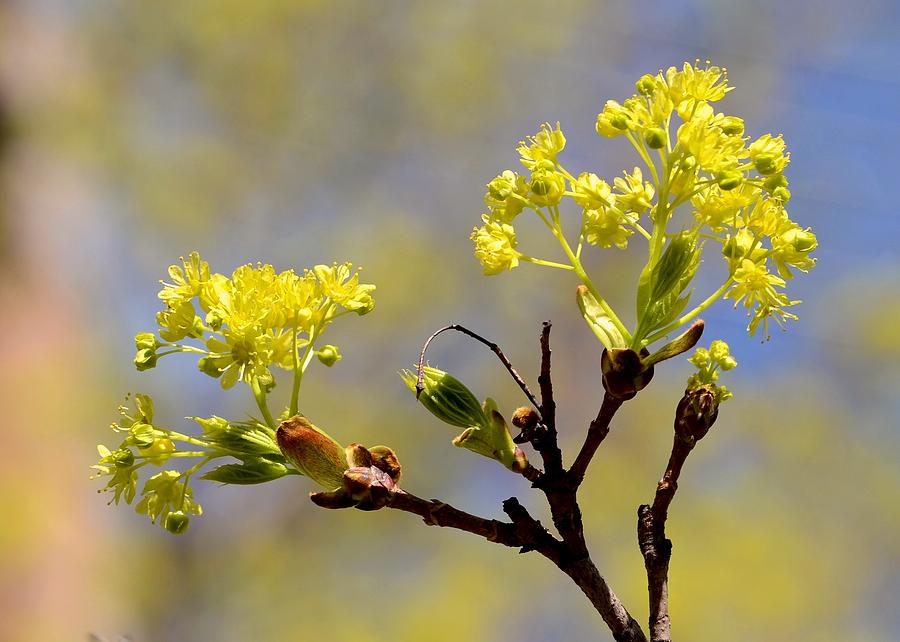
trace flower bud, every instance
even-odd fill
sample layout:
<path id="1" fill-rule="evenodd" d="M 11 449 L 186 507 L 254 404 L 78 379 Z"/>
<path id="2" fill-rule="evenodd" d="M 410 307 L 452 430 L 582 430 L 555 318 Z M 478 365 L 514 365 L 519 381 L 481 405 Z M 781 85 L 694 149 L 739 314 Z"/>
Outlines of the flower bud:
<path id="1" fill-rule="evenodd" d="M 164 528 L 169 532 L 173 534 L 182 534 L 189 528 L 190 518 L 181 510 L 168 513 L 164 520 Z"/>
<path id="2" fill-rule="evenodd" d="M 717 177 L 717 182 L 720 188 L 725 191 L 729 191 L 741 185 L 744 179 L 742 172 L 735 170 L 726 170 L 726 171 L 718 173 Z"/>
<path id="3" fill-rule="evenodd" d="M 156 365 L 158 360 L 158 356 L 153 349 L 139 349 L 134 358 L 134 364 L 137 370 L 142 372 L 154 368 Z"/>
<path id="4" fill-rule="evenodd" d="M 217 378 L 221 376 L 223 372 L 218 365 L 220 358 L 216 357 L 202 357 L 197 361 L 198 368 L 202 373 L 213 378 Z"/>
<path id="5" fill-rule="evenodd" d="M 787 203 L 791 198 L 791 194 L 790 190 L 785 187 L 776 187 L 772 192 L 773 197 L 779 199 L 783 203 Z"/>
<path id="6" fill-rule="evenodd" d="M 343 483 L 343 473 L 348 469 L 346 451 L 335 440 L 312 424 L 303 416 L 297 415 L 281 423 L 275 436 L 279 447 L 286 458 L 292 465 L 319 485 L 329 490 L 341 487 Z"/>
<path id="7" fill-rule="evenodd" d="M 729 355 L 729 346 L 722 340 L 713 340 L 710 345 L 708 353 L 708 357 L 718 362 Z"/>
<path id="8" fill-rule="evenodd" d="M 451 425 L 464 428 L 481 425 L 487 421 L 481 406 L 474 394 L 461 382 L 447 373 L 436 368 L 425 366 L 423 370 L 423 389 L 418 395 L 419 400 L 425 408 L 441 421 Z M 416 394 L 417 376 L 411 371 L 403 370 L 401 376 L 409 389 Z"/>
<path id="9" fill-rule="evenodd" d="M 741 118 L 733 116 L 727 116 L 722 119 L 720 126 L 723 133 L 727 135 L 742 135 L 744 131 L 744 122 Z"/>
<path id="10" fill-rule="evenodd" d="M 657 85 L 657 81 L 656 77 L 650 74 L 645 74 L 636 81 L 635 85 L 637 92 L 642 95 L 647 96 L 651 94 Z"/>
<path id="11" fill-rule="evenodd" d="M 767 175 L 771 174 L 777 170 L 776 156 L 770 153 L 759 153 L 753 160 L 754 167 L 760 174 Z"/>
<path id="12" fill-rule="evenodd" d="M 766 178 L 763 184 L 768 191 L 772 192 L 779 187 L 787 187 L 788 182 L 784 175 L 779 173 L 780 174 L 774 174 Z"/>
<path id="13" fill-rule="evenodd" d="M 809 230 L 803 230 L 798 227 L 790 230 L 782 234 L 782 238 L 789 243 L 796 252 L 804 253 L 808 253 L 817 248 L 817 239 L 814 233 Z"/>
<path id="14" fill-rule="evenodd" d="M 130 468 L 134 463 L 134 455 L 130 449 L 126 448 L 121 448 L 111 453 L 114 463 L 117 468 Z"/>
<path id="15" fill-rule="evenodd" d="M 634 351 L 630 349 L 622 349 L 604 350 L 601 359 L 602 380 L 605 391 L 610 395 L 624 401 L 631 399 L 651 381 L 654 373 L 653 366 L 647 367 L 641 362 L 641 358 L 649 355 L 649 351 L 644 347 L 640 356 Z"/>
<path id="16" fill-rule="evenodd" d="M 711 356 L 708 350 L 704 348 L 697 348 L 694 354 L 688 358 L 688 361 L 699 369 L 706 368 L 711 362 Z"/>
<path id="17" fill-rule="evenodd" d="M 170 438 L 161 437 L 156 439 L 148 446 L 143 448 L 139 448 L 139 453 L 146 458 L 149 463 L 159 466 L 163 464 L 176 449 L 174 442 Z"/>
<path id="18" fill-rule="evenodd" d="M 317 357 L 321 363 L 328 367 L 332 366 L 338 361 L 342 359 L 342 357 L 337 346 L 331 345 L 329 344 L 322 347 L 316 354 Z"/>
<path id="19" fill-rule="evenodd" d="M 159 342 L 156 336 L 153 333 L 145 332 L 143 333 L 138 333 L 135 337 L 135 346 L 138 351 L 143 350 L 155 351 L 159 346 Z"/>
<path id="20" fill-rule="evenodd" d="M 674 426 L 676 435 L 688 444 L 692 445 L 704 437 L 715 422 L 718 414 L 719 401 L 716 392 L 706 385 L 693 389 L 687 390 L 677 406 Z"/>
<path id="21" fill-rule="evenodd" d="M 610 123 L 615 129 L 624 131 L 628 129 L 630 121 L 626 115 L 621 113 L 613 115 L 610 119 Z"/>
<path id="22" fill-rule="evenodd" d="M 402 468 L 399 460 L 393 450 L 388 447 L 379 445 L 368 449 L 372 459 L 372 465 L 388 474 L 395 483 L 399 483 L 402 472 Z"/>
<path id="23" fill-rule="evenodd" d="M 652 149 L 660 149 L 666 146 L 667 140 L 666 132 L 661 128 L 648 128 L 645 133 L 645 139 L 648 146 Z"/>
<path id="24" fill-rule="evenodd" d="M 521 407 L 516 410 L 511 419 L 511 423 L 525 435 L 531 435 L 540 421 L 540 416 L 532 407 Z"/>

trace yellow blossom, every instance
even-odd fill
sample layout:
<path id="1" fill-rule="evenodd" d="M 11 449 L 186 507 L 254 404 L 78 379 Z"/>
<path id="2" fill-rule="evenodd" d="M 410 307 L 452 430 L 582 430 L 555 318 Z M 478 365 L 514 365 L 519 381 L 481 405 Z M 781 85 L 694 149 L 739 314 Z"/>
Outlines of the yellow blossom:
<path id="1" fill-rule="evenodd" d="M 766 176 L 783 172 L 789 161 L 790 155 L 785 153 L 785 143 L 781 135 L 774 137 L 766 133 L 748 146 L 748 152 L 756 170 Z"/>
<path id="2" fill-rule="evenodd" d="M 619 177 L 614 178 L 614 184 L 619 193 L 615 194 L 618 205 L 624 210 L 640 214 L 650 207 L 655 191 L 651 183 L 643 181 L 642 170 L 638 167 L 634 167 L 632 173 L 623 172 L 625 178 Z"/>
<path id="3" fill-rule="evenodd" d="M 615 205 L 615 197 L 612 193 L 609 185 L 595 174 L 586 172 L 579 175 L 578 179 L 572 183 L 572 190 L 575 194 L 572 199 L 584 209 L 596 209 L 604 207 L 611 207 Z"/>
<path id="4" fill-rule="evenodd" d="M 527 201 L 528 187 L 524 177 L 510 170 L 506 170 L 486 184 L 487 190 L 484 197 L 485 204 L 490 208 L 492 217 L 510 223 L 523 209 Z"/>
<path id="5" fill-rule="evenodd" d="M 494 275 L 512 269 L 518 265 L 518 253 L 515 249 L 517 244 L 515 231 L 511 225 L 492 219 L 486 214 L 481 217 L 485 225 L 474 229 L 470 237 L 475 246 L 475 256 L 482 263 L 484 275 Z"/>
<path id="6" fill-rule="evenodd" d="M 613 100 L 608 100 L 605 104 L 602 112 L 598 115 L 596 123 L 596 130 L 599 135 L 606 137 L 614 137 L 623 134 L 634 126 L 634 116 L 628 109 Z"/>
<path id="7" fill-rule="evenodd" d="M 549 161 L 542 161 L 533 171 L 529 184 L 531 201 L 538 206 L 553 206 L 560 202 L 564 194 L 566 186 L 566 180 L 563 174 L 553 169 Z"/>
<path id="8" fill-rule="evenodd" d="M 161 282 L 164 287 L 159 293 L 159 298 L 166 302 L 167 306 L 171 308 L 191 299 L 199 293 L 204 284 L 210 277 L 208 262 L 202 260 L 198 252 L 190 252 L 188 259 L 181 258 L 182 266 L 172 265 L 167 270 L 172 283 Z"/>
<path id="9" fill-rule="evenodd" d="M 622 214 L 613 209 L 601 209 L 597 210 L 585 210 L 583 214 L 583 230 L 586 241 L 590 244 L 605 248 L 609 248 L 614 245 L 621 249 L 626 249 L 628 242 L 628 237 L 634 234 L 633 230 L 624 227 Z"/>
<path id="10" fill-rule="evenodd" d="M 808 255 L 817 248 L 817 240 L 815 234 L 809 229 L 804 230 L 798 226 L 794 226 L 772 238 L 772 257 L 777 267 L 779 274 L 786 279 L 794 277 L 789 268 L 792 267 L 805 272 L 815 266 L 816 260 Z"/>
<path id="11" fill-rule="evenodd" d="M 565 148 L 566 139 L 560 128 L 560 123 L 556 122 L 556 128 L 552 129 L 549 123 L 542 124 L 539 132 L 533 136 L 528 136 L 525 141 L 520 141 L 518 149 L 523 165 L 530 169 L 534 168 L 536 164 L 542 161 L 549 161 L 555 164 L 557 155 Z"/>

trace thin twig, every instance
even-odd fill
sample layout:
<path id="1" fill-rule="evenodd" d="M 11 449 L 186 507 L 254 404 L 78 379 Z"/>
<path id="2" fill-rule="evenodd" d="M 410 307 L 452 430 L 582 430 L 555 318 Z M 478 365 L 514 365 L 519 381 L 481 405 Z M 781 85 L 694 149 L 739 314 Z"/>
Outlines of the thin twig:
<path id="1" fill-rule="evenodd" d="M 584 443 L 581 449 L 569 471 L 570 482 L 577 487 L 583 480 L 587 469 L 596 451 L 609 432 L 611 420 L 624 401 L 609 394 L 605 393 L 598 415 L 591 423 Z"/>
<path id="2" fill-rule="evenodd" d="M 387 507 L 415 514 L 421 517 L 426 524 L 457 529 L 479 535 L 489 541 L 512 547 L 521 548 L 527 544 L 514 524 L 480 517 L 455 508 L 436 499 L 426 500 L 405 492 L 391 493 Z"/>
<path id="3" fill-rule="evenodd" d="M 514 380 L 535 408 L 539 411 L 538 401 L 527 385 L 497 344 L 458 324 L 451 324 L 438 330 L 429 337 L 423 346 L 417 366 L 416 396 L 419 397 L 424 388 L 424 372 L 425 354 L 431 342 L 440 334 L 449 330 L 454 330 L 462 333 L 484 344 L 495 353 L 506 368 Z"/>
<path id="4" fill-rule="evenodd" d="M 672 542 L 666 538 L 665 531 L 668 509 L 677 490 L 677 481 L 685 461 L 693 446 L 676 434 L 667 467 L 662 479 L 658 484 L 653 504 L 640 506 L 638 510 L 638 541 L 644 560 L 647 573 L 650 612 L 649 623 L 652 642 L 670 642 L 671 622 L 669 612 L 667 578 L 672 549 Z"/>
<path id="5" fill-rule="evenodd" d="M 555 421 L 556 411 L 551 374 L 551 351 L 549 341 L 550 332 L 552 325 L 550 321 L 543 323 L 540 339 L 541 353 L 541 365 L 538 380 L 541 397 L 540 414 L 544 430 L 540 431 L 537 439 L 533 439 L 532 443 L 542 456 L 546 473 L 552 476 L 563 473 L 562 455 L 558 446 L 556 425 Z"/>

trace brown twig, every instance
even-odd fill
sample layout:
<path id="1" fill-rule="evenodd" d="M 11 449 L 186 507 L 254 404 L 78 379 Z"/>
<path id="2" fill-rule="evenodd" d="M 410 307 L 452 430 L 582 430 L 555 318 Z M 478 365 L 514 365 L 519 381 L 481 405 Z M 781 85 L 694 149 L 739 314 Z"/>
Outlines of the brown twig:
<path id="1" fill-rule="evenodd" d="M 584 443 L 569 471 L 570 482 L 577 487 L 583 480 L 587 469 L 596 451 L 609 432 L 611 420 L 624 401 L 605 392 L 598 415 L 591 423 Z"/>
<path id="2" fill-rule="evenodd" d="M 543 323 L 540 339 L 541 355 L 541 365 L 538 380 L 541 397 L 540 409 L 542 428 L 531 440 L 534 447 L 541 455 L 544 465 L 545 473 L 551 476 L 563 474 L 562 455 L 557 443 L 557 432 L 555 419 L 556 411 L 551 374 L 551 351 L 549 341 L 550 332 L 552 325 L 550 321 Z"/>
<path id="3" fill-rule="evenodd" d="M 638 510 L 638 539 L 647 574 L 650 612 L 649 622 L 651 642 L 670 642 L 671 625 L 668 604 L 667 578 L 673 543 L 665 536 L 665 526 L 668 510 L 677 489 L 677 481 L 685 461 L 694 444 L 676 434 L 667 467 L 662 479 L 658 484 L 654 500 L 652 505 L 642 504 Z"/>
<path id="4" fill-rule="evenodd" d="M 521 435 L 514 440 L 518 443 L 530 442 L 542 457 L 544 468 L 543 473 L 529 464 L 521 473 L 546 495 L 552 518 L 561 541 L 549 533 L 540 522 L 533 518 L 515 497 L 503 502 L 504 511 L 512 523 L 486 519 L 466 513 L 437 500 L 424 500 L 405 493 L 394 493 L 386 506 L 419 515 L 427 524 L 454 528 L 475 534 L 497 543 L 519 548 L 520 552 L 536 551 L 551 561 L 574 581 L 591 602 L 608 626 L 617 642 L 647 642 L 646 636 L 594 565 L 585 542 L 581 511 L 577 501 L 577 491 L 590 461 L 609 430 L 612 418 L 624 399 L 607 393 L 596 418 L 591 422 L 585 442 L 570 470 L 565 470 L 557 440 L 556 411 L 551 375 L 550 322 L 545 322 L 540 336 L 541 360 L 539 383 L 541 398 L 540 404 L 497 345 L 461 326 L 454 324 L 438 330 L 426 341 L 419 358 L 419 378 L 416 390 L 422 390 L 425 354 L 432 340 L 446 330 L 457 330 L 485 344 L 497 355 L 538 412 L 538 420 L 524 421 Z"/>
<path id="5" fill-rule="evenodd" d="M 436 331 L 427 339 L 421 351 L 417 367 L 416 397 L 418 398 L 424 389 L 424 365 L 426 352 L 430 344 L 437 336 L 446 331 L 453 330 L 460 332 L 484 344 L 495 353 L 520 388 L 535 408 L 539 409 L 538 401 L 524 380 L 515 369 L 497 344 L 458 324 L 451 324 Z"/>
<path id="6" fill-rule="evenodd" d="M 519 529 L 515 524 L 480 517 L 455 508 L 436 499 L 426 500 L 405 492 L 392 493 L 385 506 L 420 516 L 426 524 L 457 529 L 478 535 L 490 541 L 511 547 L 521 548 L 529 543 L 521 534 Z"/>

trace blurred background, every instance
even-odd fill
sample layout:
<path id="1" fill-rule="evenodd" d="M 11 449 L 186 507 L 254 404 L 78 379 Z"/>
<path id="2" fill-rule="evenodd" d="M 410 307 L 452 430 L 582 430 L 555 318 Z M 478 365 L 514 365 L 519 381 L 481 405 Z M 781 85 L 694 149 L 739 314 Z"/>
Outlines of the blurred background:
<path id="1" fill-rule="evenodd" d="M 407 489 L 499 518 L 501 500 L 515 493 L 543 518 L 547 513 L 523 480 L 448 443 L 454 434 L 418 407 L 394 373 L 414 361 L 424 338 L 440 325 L 458 321 L 500 342 L 524 376 L 535 381 L 540 321 L 553 319 L 554 370 L 564 451 L 570 460 L 600 402 L 599 346 L 577 314 L 570 275 L 527 265 L 498 277 L 482 278 L 467 236 L 480 217 L 483 186 L 496 172 L 517 166 L 516 143 L 546 120 L 560 120 L 569 139 L 566 166 L 610 178 L 635 163 L 624 142 L 598 139 L 592 127 L 604 100 L 627 98 L 640 74 L 700 57 L 726 67 L 735 86 L 722 108 L 746 118 L 748 135 L 783 132 L 791 151 L 792 218 L 818 232 L 820 266 L 791 286 L 802 319 L 764 344 L 743 332 L 747 320 L 723 303 L 706 314 L 708 340 L 725 337 L 741 365 L 726 380 L 736 394 L 686 468 L 670 519 L 672 616 L 677 640 L 787 640 L 877 642 L 900 639 L 900 440 L 898 436 L 900 365 L 900 219 L 894 201 L 900 165 L 900 4 L 888 1 L 794 3 L 685 0 L 674 2 L 393 2 L 190 0 L 7 0 L 0 5 L 0 390 L 0 432 L 0 639 L 21 642 L 130 636 L 135 642 L 201 640 L 611 640 L 581 592 L 548 563 L 392 512 L 322 511 L 306 500 L 312 484 L 297 476 L 250 488 L 198 486 L 205 513 L 183 537 L 172 537 L 126 507 L 108 508 L 88 470 L 126 391 L 153 393 L 160 423 L 177 428 L 188 415 L 242 416 L 254 407 L 245 388 L 225 394 L 186 357 L 139 375 L 131 364 L 134 333 L 152 329 L 159 279 L 176 258 L 196 248 L 221 273 L 260 258 L 282 269 L 350 259 L 378 286 L 375 313 L 338 322 L 329 332 L 346 359 L 306 378 L 304 412 L 343 442 L 387 443 L 399 451 Z M 601 570 L 641 623 L 647 614 L 644 570 L 634 536 L 636 506 L 651 497 L 671 446 L 671 414 L 691 368 L 680 359 L 659 369 L 654 385 L 622 410 L 582 489 L 589 541 Z M 429 357 L 511 412 L 523 400 L 492 354 L 460 336 L 444 335 Z M 629 311 L 640 254 L 613 250 L 591 253 L 591 270 L 616 306 Z M 523 224 L 519 241 L 534 254 L 554 258 L 550 236 Z M 709 259 L 700 277 L 712 285 L 721 266 Z"/>

